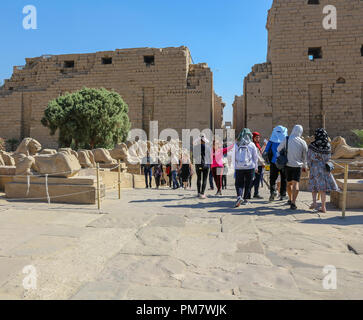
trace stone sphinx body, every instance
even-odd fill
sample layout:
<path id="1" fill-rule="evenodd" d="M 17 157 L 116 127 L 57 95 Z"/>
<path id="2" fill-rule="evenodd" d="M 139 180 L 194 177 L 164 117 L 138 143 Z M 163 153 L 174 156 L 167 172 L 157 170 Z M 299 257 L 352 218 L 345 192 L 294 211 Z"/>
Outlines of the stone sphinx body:
<path id="1" fill-rule="evenodd" d="M 77 152 L 78 156 L 78 161 L 79 161 L 82 168 L 95 168 L 96 166 L 95 158 L 94 157 L 93 153 L 89 150 L 80 150 Z"/>
<path id="2" fill-rule="evenodd" d="M 41 149 L 40 143 L 34 139 L 25 138 L 14 153 L 14 157 L 16 165 L 16 175 L 33 175 L 34 173 L 42 175 L 51 175 L 59 177 L 71 177 L 75 175 L 80 171 L 81 167 L 76 156 L 72 151 L 65 149 L 57 154 L 52 150 L 48 151 L 44 154 L 38 154 Z"/>
<path id="3" fill-rule="evenodd" d="M 360 156 L 363 157 L 363 149 L 361 148 L 355 148 L 348 145 L 343 137 L 335 137 L 331 143 L 332 149 L 332 158 L 333 160 L 344 159 L 353 159 Z"/>
<path id="4" fill-rule="evenodd" d="M 110 150 L 109 149 L 110 155 L 111 157 L 116 160 L 120 160 L 120 161 L 125 163 L 127 160 L 128 152 L 128 148 L 126 144 L 124 143 L 120 143 L 122 144 L 117 144 L 114 149 Z"/>
<path id="5" fill-rule="evenodd" d="M 96 163 L 109 164 L 117 164 L 117 161 L 111 157 L 110 153 L 108 150 L 101 148 L 93 150 L 92 151 Z"/>

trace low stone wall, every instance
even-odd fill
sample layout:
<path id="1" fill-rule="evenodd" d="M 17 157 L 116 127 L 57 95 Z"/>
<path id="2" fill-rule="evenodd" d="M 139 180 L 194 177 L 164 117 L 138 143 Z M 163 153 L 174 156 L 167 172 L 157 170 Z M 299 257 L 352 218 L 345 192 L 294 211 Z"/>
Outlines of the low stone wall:
<path id="1" fill-rule="evenodd" d="M 363 179 L 348 179 L 348 185 L 347 200 L 346 207 L 348 209 L 363 209 Z M 344 180 L 338 178 L 337 183 L 341 191 L 333 191 L 331 194 L 331 202 L 337 207 L 342 209 L 343 205 L 343 194 Z"/>
<path id="2" fill-rule="evenodd" d="M 51 203 L 83 204 L 96 204 L 97 196 L 97 187 L 95 178 L 93 176 L 89 177 L 82 177 L 62 178 L 48 177 L 48 191 Z M 45 177 L 40 177 L 30 176 L 29 185 L 26 177 L 14 177 L 12 182 L 6 184 L 5 189 L 6 197 L 9 199 L 17 199 L 32 200 L 40 202 L 47 202 L 47 191 Z M 102 182 L 100 186 L 101 192 L 101 198 L 104 198 L 106 194 L 105 186 Z"/>
<path id="3" fill-rule="evenodd" d="M 5 184 L 13 181 L 13 176 L 15 176 L 16 168 L 17 167 L 9 166 L 4 166 L 0 167 L 0 192 L 4 192 L 5 190 Z"/>

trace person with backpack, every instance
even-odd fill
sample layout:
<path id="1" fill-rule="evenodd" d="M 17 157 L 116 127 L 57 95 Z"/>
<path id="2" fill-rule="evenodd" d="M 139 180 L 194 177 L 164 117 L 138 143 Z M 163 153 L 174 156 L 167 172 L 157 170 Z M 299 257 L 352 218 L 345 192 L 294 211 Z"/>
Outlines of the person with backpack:
<path id="1" fill-rule="evenodd" d="M 277 156 L 278 158 L 278 153 L 277 149 L 281 143 L 287 137 L 288 133 L 288 129 L 282 126 L 278 126 L 274 128 L 263 154 L 265 161 L 270 164 L 270 196 L 269 200 L 270 202 L 274 201 L 277 196 L 276 184 L 279 174 L 281 178 L 280 195 L 280 201 L 286 200 L 287 198 L 286 194 L 287 190 L 287 184 L 286 177 L 284 169 L 280 169 L 276 166 Z"/>
<path id="2" fill-rule="evenodd" d="M 212 155 L 212 165 L 211 165 L 213 177 L 217 188 L 217 191 L 216 196 L 222 196 L 222 181 L 224 165 L 223 164 L 223 156 L 229 152 L 234 146 L 233 143 L 230 147 L 223 148 L 223 144 L 217 139 L 216 138 L 213 142 Z"/>
<path id="3" fill-rule="evenodd" d="M 288 204 L 292 210 L 297 210 L 296 202 L 299 192 L 299 184 L 301 176 L 301 171 L 306 172 L 307 164 L 307 157 L 308 147 L 305 141 L 301 138 L 303 133 L 303 127 L 300 125 L 295 125 L 292 131 L 290 136 L 285 138 L 278 147 L 277 150 L 279 153 L 283 150 L 286 150 L 287 156 L 287 163 L 285 169 L 287 180 L 287 190 L 289 198 Z"/>
<path id="4" fill-rule="evenodd" d="M 255 173 L 259 172 L 258 171 L 258 161 L 257 148 L 252 141 L 252 134 L 250 130 L 245 128 L 240 134 L 234 146 L 233 151 L 234 162 L 235 170 L 235 184 L 237 196 L 237 201 L 235 207 L 240 207 L 241 204 L 246 205 L 249 203 L 248 200 L 251 196 L 251 188 Z"/>
<path id="5" fill-rule="evenodd" d="M 189 184 L 189 179 L 191 172 L 192 168 L 191 167 L 191 162 L 189 156 L 185 155 L 182 155 L 180 167 L 180 174 L 182 181 L 181 187 L 182 185 L 185 191 L 187 188 Z"/>
<path id="6" fill-rule="evenodd" d="M 154 176 L 156 185 L 156 189 L 160 189 L 159 188 L 161 184 L 161 179 L 163 175 L 163 166 L 160 161 L 159 159 L 158 162 L 155 166 L 154 164 Z"/>
<path id="7" fill-rule="evenodd" d="M 143 162 L 141 166 L 143 168 L 145 179 L 146 189 L 150 188 L 151 190 L 152 186 L 152 169 L 153 165 L 151 163 L 151 159 L 150 154 L 148 151 L 146 156 L 143 160 Z"/>
<path id="8" fill-rule="evenodd" d="M 205 192 L 207 184 L 207 180 L 209 175 L 211 155 L 211 149 L 209 145 L 209 142 L 203 133 L 198 140 L 196 140 L 193 145 L 193 154 L 195 166 L 195 170 L 197 175 L 197 181 L 198 197 L 201 199 L 206 199 Z"/>
<path id="9" fill-rule="evenodd" d="M 263 158 L 262 157 L 263 150 L 260 144 L 260 140 L 261 136 L 259 132 L 254 132 L 253 135 L 253 141 L 257 148 L 258 158 L 258 174 L 257 172 L 254 179 L 252 182 L 252 187 L 254 187 L 254 194 L 253 198 L 256 199 L 263 199 L 263 197 L 259 195 L 259 190 L 261 183 L 263 179 L 265 163 Z"/>

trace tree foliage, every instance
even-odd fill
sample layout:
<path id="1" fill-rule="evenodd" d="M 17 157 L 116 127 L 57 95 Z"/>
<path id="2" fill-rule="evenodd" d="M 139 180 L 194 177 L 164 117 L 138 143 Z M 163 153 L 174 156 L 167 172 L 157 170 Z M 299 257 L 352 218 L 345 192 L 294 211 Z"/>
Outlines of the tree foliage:
<path id="1" fill-rule="evenodd" d="M 126 140 L 130 127 L 130 123 L 128 115 L 128 107 L 119 94 L 113 91 L 109 91 L 105 89 L 84 88 L 74 93 L 68 93 L 49 102 L 48 106 L 44 112 L 44 116 L 41 121 L 44 126 L 50 128 L 50 134 L 53 135 L 59 130 L 59 143 L 60 147 L 67 147 L 91 149 L 98 148 L 111 148 L 116 144 Z"/>
<path id="2" fill-rule="evenodd" d="M 363 148 L 363 129 L 360 130 L 356 129 L 358 130 L 353 130 L 353 131 L 357 137 L 359 141 L 357 147 Z"/>
<path id="3" fill-rule="evenodd" d="M 5 151 L 5 146 L 6 148 L 5 141 L 4 139 L 0 137 L 0 151 L 3 150 L 1 151 Z"/>

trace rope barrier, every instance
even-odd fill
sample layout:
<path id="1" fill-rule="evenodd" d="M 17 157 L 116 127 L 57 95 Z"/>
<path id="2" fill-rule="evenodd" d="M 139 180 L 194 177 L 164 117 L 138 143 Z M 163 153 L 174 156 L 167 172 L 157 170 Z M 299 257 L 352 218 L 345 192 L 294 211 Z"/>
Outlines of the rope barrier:
<path id="1" fill-rule="evenodd" d="M 0 174 L 0 177 L 10 177 L 8 176 L 15 177 L 36 177 L 45 177 L 46 174 L 40 174 L 34 173 L 30 175 L 8 175 Z M 74 172 L 70 171 L 65 171 L 63 172 L 51 173 L 47 175 L 51 177 L 57 177 L 60 175 L 69 174 Z M 114 167 L 110 168 L 99 168 L 101 169 L 105 169 L 114 170 L 118 168 L 120 166 L 121 169 L 121 164 L 122 163 L 118 164 Z M 97 169 L 95 168 L 87 168 L 90 169 Z M 10 166 L 6 166 L 4 167 L 8 167 Z"/>
<path id="2" fill-rule="evenodd" d="M 46 175 L 45 178 L 45 182 L 46 192 L 48 204 L 50 204 L 50 199 L 48 187 L 48 175 Z"/>
<path id="3" fill-rule="evenodd" d="M 28 196 L 30 191 L 30 176 L 27 176 L 27 191 L 26 196 Z"/>
<path id="4" fill-rule="evenodd" d="M 13 201 L 11 202 L 19 201 L 23 201 L 42 200 L 48 200 L 48 195 L 47 197 L 35 198 L 0 198 L 6 201 Z M 54 199 L 76 195 L 84 194 L 93 192 L 93 190 L 87 190 L 89 191 L 84 191 L 80 192 L 67 194 L 55 196 L 49 196 L 49 200 Z M 107 188 L 102 188 L 99 190 L 104 190 L 106 191 L 114 189 L 118 184 L 115 184 Z M 97 188 L 94 189 L 97 191 Z"/>

